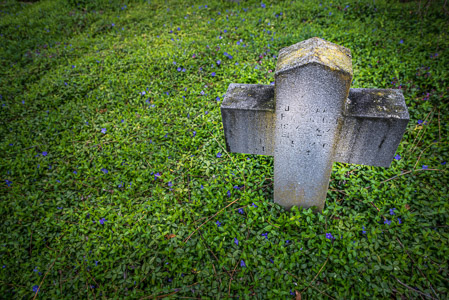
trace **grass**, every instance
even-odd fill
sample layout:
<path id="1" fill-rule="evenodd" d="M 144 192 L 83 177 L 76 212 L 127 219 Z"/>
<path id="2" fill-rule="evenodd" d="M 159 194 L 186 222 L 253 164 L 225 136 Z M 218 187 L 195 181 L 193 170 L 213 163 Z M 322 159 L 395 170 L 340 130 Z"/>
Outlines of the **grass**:
<path id="1" fill-rule="evenodd" d="M 32 2 L 3 1 L 0 5 L 0 178 L 0 261 L 0 292 L 3 298 L 181 298 L 293 298 L 296 293 L 306 298 L 448 298 L 449 221 L 448 216 L 448 112 L 449 52 L 447 4 L 436 1 L 401 3 L 378 1 L 243 1 L 236 3 L 229 1 L 54 1 Z M 348 47 L 353 55 L 354 80 L 352 87 L 401 88 L 412 118 L 390 169 L 335 163 L 323 214 L 295 208 L 289 213 L 273 202 L 273 157 L 226 153 L 219 106 L 230 82 L 270 84 L 273 80 L 277 53 L 282 48 L 314 36 Z"/>

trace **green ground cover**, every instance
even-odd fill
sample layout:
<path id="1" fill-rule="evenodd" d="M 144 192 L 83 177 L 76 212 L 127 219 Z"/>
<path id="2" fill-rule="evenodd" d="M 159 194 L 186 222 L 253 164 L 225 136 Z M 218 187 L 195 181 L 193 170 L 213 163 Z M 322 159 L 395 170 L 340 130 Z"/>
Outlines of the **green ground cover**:
<path id="1" fill-rule="evenodd" d="M 164 298 L 292 298 L 299 293 L 304 298 L 447 298 L 449 285 L 448 152 L 449 54 L 448 13 L 443 1 L 400 3 L 372 1 L 244 1 L 239 4 L 227 1 L 58 1 L 0 2 L 0 298 Z M 354 87 L 402 88 L 412 118 L 390 169 L 335 163 L 323 214 L 297 209 L 287 212 L 273 202 L 273 157 L 226 153 L 219 107 L 230 82 L 272 84 L 278 50 L 316 35 L 353 51 Z"/>

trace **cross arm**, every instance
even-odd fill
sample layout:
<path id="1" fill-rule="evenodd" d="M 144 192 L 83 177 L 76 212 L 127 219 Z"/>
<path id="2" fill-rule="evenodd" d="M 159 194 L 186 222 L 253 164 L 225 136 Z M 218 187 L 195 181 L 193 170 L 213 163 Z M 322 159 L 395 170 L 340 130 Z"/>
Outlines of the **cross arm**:
<path id="1" fill-rule="evenodd" d="M 338 162 L 388 167 L 392 160 L 409 120 L 409 116 L 403 95 L 400 90 L 384 89 L 350 89 L 349 95 L 344 107 L 342 124 L 336 146 L 334 160 Z M 265 155 L 274 155 L 274 130 L 275 126 L 274 99 L 274 86 L 253 84 L 231 84 L 226 93 L 221 108 L 227 150 L 230 152 Z"/>

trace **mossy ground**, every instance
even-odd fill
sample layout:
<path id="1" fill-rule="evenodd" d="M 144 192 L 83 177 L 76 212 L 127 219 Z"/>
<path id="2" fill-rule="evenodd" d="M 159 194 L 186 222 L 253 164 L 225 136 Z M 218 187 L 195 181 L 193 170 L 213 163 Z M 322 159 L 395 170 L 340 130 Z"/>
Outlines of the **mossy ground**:
<path id="1" fill-rule="evenodd" d="M 449 223 L 448 218 L 448 77 L 449 53 L 447 5 L 442 1 L 399 3 L 388 1 L 242 1 L 238 3 L 227 1 L 63 1 L 51 0 L 35 2 L 4 1 L 0 3 L 0 200 L 0 294 L 3 299 L 35 297 L 52 299 L 99 298 L 252 298 L 269 299 L 292 298 L 296 292 L 307 298 L 448 298 Z M 354 88 L 402 88 L 412 118 L 390 169 L 335 163 L 323 214 L 297 209 L 287 212 L 273 202 L 273 159 L 269 157 L 226 153 L 219 106 L 230 82 L 272 84 L 278 50 L 315 36 L 346 47 L 353 53 Z"/>

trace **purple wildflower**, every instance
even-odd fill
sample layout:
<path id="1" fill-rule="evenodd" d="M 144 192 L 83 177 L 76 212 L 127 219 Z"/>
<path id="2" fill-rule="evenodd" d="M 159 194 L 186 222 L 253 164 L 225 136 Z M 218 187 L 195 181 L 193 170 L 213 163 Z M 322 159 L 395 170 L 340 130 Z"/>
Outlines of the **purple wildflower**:
<path id="1" fill-rule="evenodd" d="M 400 160 L 401 158 L 402 157 L 398 154 L 394 157 L 396 160 Z"/>
<path id="2" fill-rule="evenodd" d="M 246 265 L 244 261 L 245 260 L 241 260 L 240 265 L 242 267 L 246 267 Z"/>
<path id="3" fill-rule="evenodd" d="M 234 238 L 234 243 L 237 245 L 239 245 L 239 242 L 237 238 Z"/>
<path id="4" fill-rule="evenodd" d="M 218 152 L 216 156 L 217 158 L 221 158 L 222 155 L 221 152 Z"/>
<path id="5" fill-rule="evenodd" d="M 106 128 L 102 128 L 101 131 L 104 135 L 105 134 L 107 130 Z"/>

